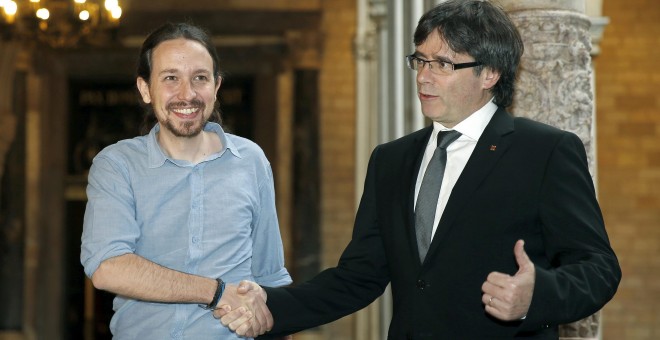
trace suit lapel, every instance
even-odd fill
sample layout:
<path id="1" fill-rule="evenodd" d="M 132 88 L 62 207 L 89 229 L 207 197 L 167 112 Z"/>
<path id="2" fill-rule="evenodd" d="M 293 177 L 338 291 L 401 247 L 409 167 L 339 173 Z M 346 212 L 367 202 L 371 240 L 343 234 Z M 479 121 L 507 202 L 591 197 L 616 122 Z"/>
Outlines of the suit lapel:
<path id="1" fill-rule="evenodd" d="M 443 241 L 446 234 L 453 226 L 453 223 L 458 215 L 462 212 L 469 199 L 491 171 L 496 164 L 498 159 L 504 154 L 510 145 L 511 138 L 505 138 L 505 136 L 513 131 L 513 117 L 500 108 L 496 112 L 476 144 L 475 148 L 451 193 L 428 252 L 425 263 L 429 259 Z"/>

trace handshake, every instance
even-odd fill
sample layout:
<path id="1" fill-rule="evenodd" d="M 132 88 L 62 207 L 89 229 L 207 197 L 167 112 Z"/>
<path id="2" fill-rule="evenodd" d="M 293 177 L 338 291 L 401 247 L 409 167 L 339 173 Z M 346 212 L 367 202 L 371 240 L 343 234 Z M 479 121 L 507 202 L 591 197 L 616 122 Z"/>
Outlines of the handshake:
<path id="1" fill-rule="evenodd" d="M 219 319 L 223 325 L 229 328 L 239 336 L 248 337 L 255 337 L 264 334 L 272 329 L 274 322 L 272 315 L 266 305 L 267 295 L 264 289 L 254 282 L 245 280 L 236 285 L 228 284 L 222 296 L 213 312 L 214 318 Z M 283 339 L 293 339 L 289 335 Z"/>

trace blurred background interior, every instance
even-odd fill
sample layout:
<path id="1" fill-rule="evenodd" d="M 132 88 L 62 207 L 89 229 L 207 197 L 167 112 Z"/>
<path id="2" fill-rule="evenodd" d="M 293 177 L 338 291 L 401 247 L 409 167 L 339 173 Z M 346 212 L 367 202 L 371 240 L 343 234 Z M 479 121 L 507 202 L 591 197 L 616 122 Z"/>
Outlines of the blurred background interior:
<path id="1" fill-rule="evenodd" d="M 322 269 L 334 265 L 351 236 L 352 224 L 370 151 L 376 145 L 427 125 L 418 109 L 412 74 L 404 66 L 404 56 L 413 50 L 411 35 L 419 15 L 441 0 L 205 0 L 186 1 L 90 0 L 0 0 L 0 339 L 109 339 L 108 323 L 112 313 L 112 295 L 95 290 L 83 273 L 79 258 L 87 170 L 95 154 L 110 143 L 137 135 L 142 116 L 136 91 L 134 70 L 140 44 L 150 31 L 166 21 L 189 21 L 209 29 L 218 50 L 225 78 L 219 93 L 224 126 L 231 132 L 252 139 L 262 147 L 273 166 L 286 263 L 295 281 L 304 281 Z M 660 49 L 660 6 L 653 0 L 501 0 L 524 35 L 526 51 L 523 61 L 524 87 L 520 85 L 513 111 L 575 132 L 584 140 L 610 238 L 623 268 L 623 280 L 616 296 L 598 316 L 563 331 L 565 337 L 615 339 L 660 339 L 660 137 Z M 328 325 L 296 335 L 296 339 L 384 339 L 391 310 L 387 294 L 371 307 Z"/>

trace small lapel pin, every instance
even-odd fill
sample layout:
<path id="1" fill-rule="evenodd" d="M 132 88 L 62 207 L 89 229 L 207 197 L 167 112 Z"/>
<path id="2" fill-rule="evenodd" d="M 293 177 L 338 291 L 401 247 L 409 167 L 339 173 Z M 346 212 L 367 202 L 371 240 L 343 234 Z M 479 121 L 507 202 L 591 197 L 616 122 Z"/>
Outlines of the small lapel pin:
<path id="1" fill-rule="evenodd" d="M 496 145 L 491 145 L 490 147 L 490 151 L 495 151 L 497 147 Z"/>

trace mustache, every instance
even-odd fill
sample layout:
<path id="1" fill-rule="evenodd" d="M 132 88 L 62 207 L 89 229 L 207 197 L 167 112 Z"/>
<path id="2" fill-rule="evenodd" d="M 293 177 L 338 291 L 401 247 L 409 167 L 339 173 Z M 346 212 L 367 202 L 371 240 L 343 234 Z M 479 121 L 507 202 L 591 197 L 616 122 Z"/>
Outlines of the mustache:
<path id="1" fill-rule="evenodd" d="M 200 108 L 204 110 L 205 106 L 204 102 L 198 99 L 194 99 L 186 103 L 185 101 L 173 102 L 169 103 L 166 107 L 168 110 L 180 108 Z"/>

